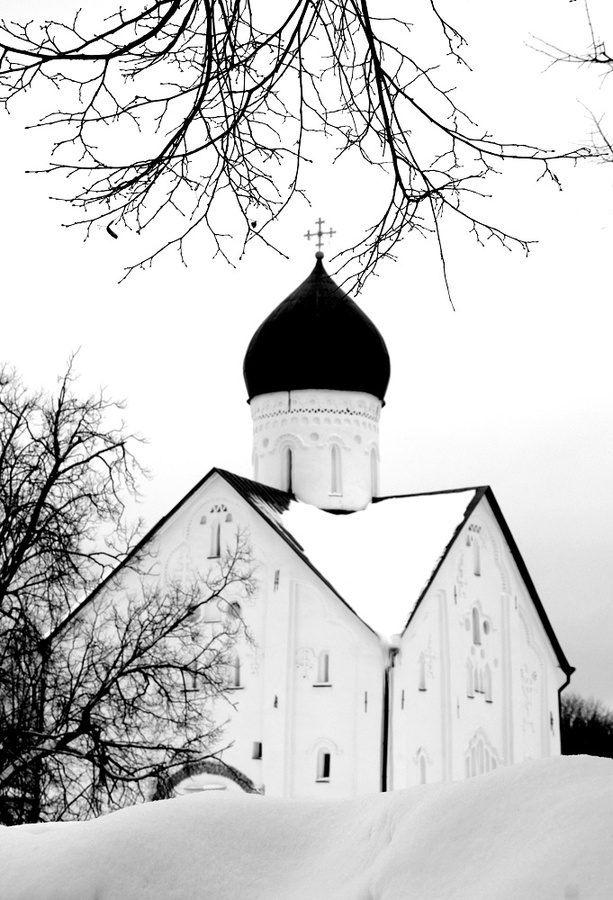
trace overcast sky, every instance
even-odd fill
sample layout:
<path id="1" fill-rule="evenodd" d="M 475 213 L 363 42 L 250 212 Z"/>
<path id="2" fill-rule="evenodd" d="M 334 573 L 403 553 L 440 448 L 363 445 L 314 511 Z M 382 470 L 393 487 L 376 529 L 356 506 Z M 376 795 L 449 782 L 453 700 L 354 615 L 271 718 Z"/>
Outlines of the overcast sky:
<path id="1" fill-rule="evenodd" d="M 613 165 L 560 166 L 563 191 L 536 179 L 540 172 L 516 169 L 492 182 L 488 214 L 509 230 L 539 242 L 528 257 L 492 246 L 482 248 L 456 226 L 447 224 L 447 259 L 456 312 L 447 301 L 434 243 L 415 236 L 401 243 L 397 262 L 384 265 L 358 300 L 385 337 L 392 360 L 392 380 L 381 422 L 382 491 L 415 492 L 490 483 L 510 525 L 568 659 L 577 669 L 572 685 L 613 705 L 613 552 L 613 436 L 611 374 L 611 263 Z M 250 476 L 251 423 L 242 376 L 242 357 L 252 333 L 269 311 L 310 273 L 315 248 L 302 237 L 320 215 L 341 236 L 368 224 L 369 198 L 377 186 L 362 170 L 330 166 L 324 153 L 312 169 L 313 208 L 296 205 L 276 234 L 288 259 L 258 247 L 235 269 L 214 259 L 204 236 L 191 244 L 187 269 L 170 257 L 118 284 L 123 270 L 140 252 L 138 238 L 125 232 L 115 241 L 100 229 L 85 243 L 81 231 L 61 227 L 71 216 L 69 209 L 48 199 L 62 187 L 45 176 L 24 176 L 24 170 L 45 165 L 43 140 L 23 126 L 37 118 L 36 100 L 1 119 L 0 172 L 3 315 L 0 331 L 0 358 L 15 365 L 32 386 L 51 386 L 75 348 L 84 391 L 104 383 L 114 397 L 126 398 L 128 426 L 149 438 L 140 455 L 153 477 L 143 485 L 142 513 L 150 526 L 214 465 Z M 581 4 L 544 0 L 535 11 L 527 0 L 510 6 L 465 0 L 452 4 L 455 25 L 467 33 L 473 76 L 459 73 L 464 104 L 480 124 L 504 138 L 568 148 L 588 139 L 590 124 L 585 105 L 598 114 L 613 103 L 612 90 L 591 71 L 557 67 L 544 73 L 548 61 L 529 48 L 537 36 L 580 50 L 590 39 Z M 613 18 L 604 0 L 591 5 L 596 26 L 613 41 Z M 330 273 L 334 272 L 333 243 L 325 255 Z"/>

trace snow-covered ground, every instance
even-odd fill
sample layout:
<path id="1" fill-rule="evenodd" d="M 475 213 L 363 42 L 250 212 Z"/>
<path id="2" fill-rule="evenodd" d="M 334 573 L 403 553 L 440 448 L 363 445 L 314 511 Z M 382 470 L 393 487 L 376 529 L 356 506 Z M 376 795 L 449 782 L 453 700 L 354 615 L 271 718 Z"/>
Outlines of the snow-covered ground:
<path id="1" fill-rule="evenodd" d="M 426 785 L 404 791 L 343 801 L 286 801 L 232 792 L 201 794 L 129 808 L 94 821 L 0 828 L 0 899 L 9 900 L 260 900 L 533 900 L 610 900 L 613 896 L 613 761 L 577 756 L 529 762 L 461 783 Z"/>

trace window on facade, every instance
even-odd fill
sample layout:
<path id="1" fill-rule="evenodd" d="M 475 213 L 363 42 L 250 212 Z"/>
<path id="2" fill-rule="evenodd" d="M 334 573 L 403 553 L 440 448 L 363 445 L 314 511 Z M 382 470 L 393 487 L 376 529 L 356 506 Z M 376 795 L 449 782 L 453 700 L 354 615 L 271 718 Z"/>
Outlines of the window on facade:
<path id="1" fill-rule="evenodd" d="M 282 452 L 281 457 L 281 489 L 287 491 L 292 491 L 292 478 L 293 456 L 291 447 L 285 447 Z"/>
<path id="2" fill-rule="evenodd" d="M 473 554 L 473 566 L 474 576 L 481 576 L 481 567 L 480 550 L 479 541 L 474 537 L 472 542 Z"/>
<path id="3" fill-rule="evenodd" d="M 262 742 L 253 742 L 252 757 L 254 759 L 262 759 Z"/>
<path id="4" fill-rule="evenodd" d="M 221 621 L 222 616 L 219 608 L 215 600 L 208 600 L 200 609 L 200 620 L 204 623 L 213 624 Z"/>
<path id="5" fill-rule="evenodd" d="M 487 773 L 497 768 L 497 760 L 493 749 L 481 734 L 474 737 L 471 741 L 465 757 L 465 774 L 467 778 Z"/>
<path id="6" fill-rule="evenodd" d="M 485 668 L 483 678 L 483 690 L 485 697 L 486 702 L 493 702 L 492 689 L 492 677 L 491 670 L 489 664 Z"/>
<path id="7" fill-rule="evenodd" d="M 240 658 L 237 654 L 228 667 L 228 686 L 232 688 L 237 688 L 241 687 L 241 665 Z"/>
<path id="8" fill-rule="evenodd" d="M 422 653 L 419 658 L 418 671 L 418 691 L 426 691 L 426 662 L 424 654 Z"/>
<path id="9" fill-rule="evenodd" d="M 316 780 L 319 782 L 330 782 L 331 766 L 331 753 L 321 748 L 318 753 L 317 764 L 317 776 Z"/>
<path id="10" fill-rule="evenodd" d="M 466 666 L 467 688 L 467 697 L 472 698 L 474 697 L 475 688 L 474 683 L 474 671 L 473 666 L 470 660 L 468 660 Z"/>
<path id="11" fill-rule="evenodd" d="M 333 495 L 342 495 L 341 467 L 341 459 L 340 448 L 336 445 L 332 445 L 330 449 L 331 467 L 331 488 L 330 493 Z"/>
<path id="12" fill-rule="evenodd" d="M 329 654 L 326 650 L 319 654 L 317 679 L 319 684 L 328 684 L 330 680 L 329 659 Z"/>
<path id="13" fill-rule="evenodd" d="M 473 607 L 472 612 L 472 631 L 473 643 L 477 645 L 481 644 L 480 622 L 480 618 L 479 611 L 476 607 Z"/>
<path id="14" fill-rule="evenodd" d="M 280 569 L 276 569 L 274 575 L 273 591 L 277 591 L 279 587 L 280 573 Z"/>
<path id="15" fill-rule="evenodd" d="M 188 671 L 183 674 L 184 688 L 185 691 L 194 691 L 198 689 L 199 680 L 198 673 L 198 667 L 197 662 L 194 662 L 188 666 Z"/>
<path id="16" fill-rule="evenodd" d="M 220 521 L 216 519 L 211 524 L 211 530 L 210 534 L 211 540 L 209 554 L 209 558 L 219 558 L 221 554 L 221 525 Z"/>
<path id="17" fill-rule="evenodd" d="M 373 497 L 378 496 L 379 491 L 378 462 L 376 449 L 373 447 L 370 454 L 371 474 L 371 492 Z"/>
<path id="18" fill-rule="evenodd" d="M 191 626 L 196 626 L 199 621 L 203 618 L 203 607 L 200 605 L 195 605 L 191 607 L 186 618 L 186 622 Z"/>
<path id="19" fill-rule="evenodd" d="M 421 753 L 419 760 L 420 784 L 426 784 L 427 777 L 426 774 L 426 761 L 425 756 Z"/>
<path id="20" fill-rule="evenodd" d="M 242 610 L 240 602 L 233 601 L 228 603 L 228 613 L 230 617 L 236 619 L 240 619 L 242 614 Z"/>

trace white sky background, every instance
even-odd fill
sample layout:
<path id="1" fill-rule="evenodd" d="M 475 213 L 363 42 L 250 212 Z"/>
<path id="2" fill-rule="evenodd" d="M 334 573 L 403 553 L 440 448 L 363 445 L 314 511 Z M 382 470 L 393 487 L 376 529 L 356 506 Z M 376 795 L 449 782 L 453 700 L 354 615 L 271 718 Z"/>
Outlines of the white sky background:
<path id="1" fill-rule="evenodd" d="M 487 483 L 493 487 L 568 658 L 578 668 L 572 686 L 613 704 L 613 612 L 611 608 L 613 518 L 610 253 L 613 230 L 613 165 L 560 165 L 564 191 L 544 182 L 527 166 L 494 180 L 486 213 L 496 224 L 538 242 L 528 258 L 491 245 L 483 249 L 451 221 L 444 230 L 455 314 L 446 299 L 434 242 L 415 237 L 402 242 L 396 263 L 384 264 L 359 300 L 386 338 L 392 361 L 392 380 L 381 422 L 383 493 L 436 490 Z M 339 235 L 326 256 L 368 223 L 377 186 L 362 169 L 329 165 L 323 153 L 313 168 L 312 209 L 297 203 L 275 235 L 290 260 L 255 245 L 236 270 L 215 259 L 204 235 L 191 243 L 187 270 L 172 256 L 118 284 L 124 266 L 136 260 L 148 238 L 122 233 L 117 241 L 98 229 L 86 244 L 79 230 L 60 227 L 71 215 L 69 207 L 47 200 L 63 186 L 48 176 L 24 176 L 24 169 L 45 167 L 44 136 L 22 126 L 37 119 L 39 108 L 34 100 L 1 118 L 0 175 L 3 314 L 0 323 L 0 358 L 16 365 L 29 384 L 51 386 L 71 351 L 78 349 L 83 391 L 105 384 L 113 396 L 126 398 L 128 427 L 147 436 L 149 443 L 139 454 L 154 476 L 143 488 L 142 512 L 150 526 L 214 464 L 250 476 L 251 424 L 242 377 L 242 358 L 251 335 L 267 313 L 309 274 L 315 248 L 301 237 L 320 215 Z M 591 70 L 558 66 L 544 73 L 548 61 L 528 48 L 532 35 L 580 51 L 590 40 L 581 2 L 519 0 L 513 6 L 488 0 L 459 0 L 449 6 L 452 21 L 470 41 L 466 55 L 475 72 L 449 69 L 448 84 L 458 81 L 458 102 L 483 126 L 500 138 L 566 148 L 588 140 L 591 122 L 583 104 L 598 114 L 613 107 L 612 89 Z M 613 42 L 613 15 L 606 0 L 591 3 L 596 29 Z M 33 11 L 50 4 L 30 3 Z"/>

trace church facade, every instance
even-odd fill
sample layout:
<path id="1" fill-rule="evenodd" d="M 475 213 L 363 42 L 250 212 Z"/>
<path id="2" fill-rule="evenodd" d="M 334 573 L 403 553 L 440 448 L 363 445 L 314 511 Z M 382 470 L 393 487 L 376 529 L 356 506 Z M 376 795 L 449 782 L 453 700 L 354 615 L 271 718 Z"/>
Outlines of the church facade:
<path id="1" fill-rule="evenodd" d="M 491 489 L 487 486 L 382 498 L 379 489 L 379 421 L 391 370 L 384 339 L 363 312 L 327 275 L 319 252 L 314 271 L 258 328 L 247 350 L 244 373 L 253 420 L 253 480 L 214 468 L 150 533 L 146 540 L 157 556 L 161 581 L 175 582 L 213 565 L 239 533 L 247 535 L 257 567 L 258 588 L 253 596 L 198 623 L 203 635 L 227 614 L 240 617 L 247 631 L 237 642 L 228 677 L 228 700 L 217 712 L 227 722 L 217 755 L 198 772 L 180 773 L 173 781 L 175 793 L 209 789 L 244 789 L 285 797 L 347 797 L 430 782 L 470 778 L 508 764 L 560 753 L 559 694 L 572 672 Z"/>

